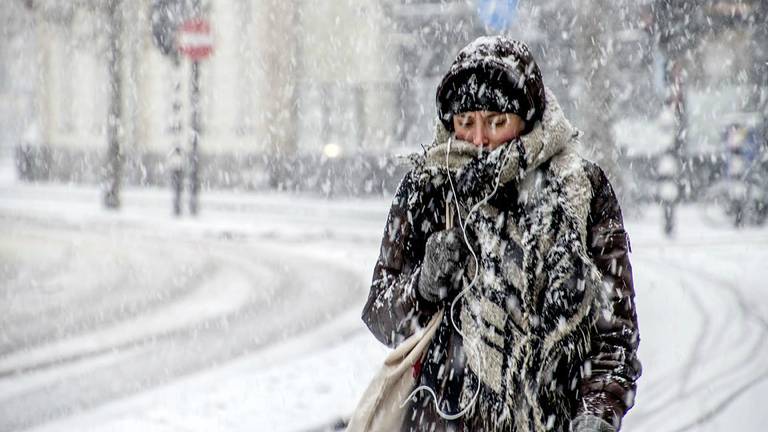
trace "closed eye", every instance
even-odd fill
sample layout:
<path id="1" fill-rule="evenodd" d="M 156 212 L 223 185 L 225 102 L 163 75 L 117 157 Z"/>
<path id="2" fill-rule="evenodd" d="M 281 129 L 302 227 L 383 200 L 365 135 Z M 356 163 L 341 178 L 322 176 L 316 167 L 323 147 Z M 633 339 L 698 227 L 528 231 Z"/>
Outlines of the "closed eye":
<path id="1" fill-rule="evenodd" d="M 504 126 L 508 121 L 507 116 L 495 116 L 491 118 L 490 118 L 488 123 L 489 125 L 490 126 L 495 128 Z"/>
<path id="2" fill-rule="evenodd" d="M 468 128 L 473 126 L 474 122 L 470 119 L 459 119 L 459 126 L 463 128 Z"/>

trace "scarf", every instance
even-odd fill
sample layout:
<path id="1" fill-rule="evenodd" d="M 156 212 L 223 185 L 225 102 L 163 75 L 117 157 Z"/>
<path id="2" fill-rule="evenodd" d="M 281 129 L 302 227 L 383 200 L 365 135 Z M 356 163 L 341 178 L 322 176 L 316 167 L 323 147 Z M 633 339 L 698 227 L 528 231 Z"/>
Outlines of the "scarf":
<path id="1" fill-rule="evenodd" d="M 590 328 L 596 320 L 600 301 L 600 275 L 587 252 L 587 220 L 592 193 L 581 159 L 575 152 L 578 134 L 566 119 L 553 95 L 547 90 L 546 108 L 542 118 L 530 133 L 488 152 L 466 142 L 454 140 L 439 122 L 435 140 L 417 163 L 416 173 L 419 180 L 448 191 L 446 200 L 459 202 L 459 217 L 463 221 L 478 259 L 470 258 L 465 269 L 465 287 L 470 286 L 456 304 L 458 331 L 462 335 L 467 369 L 460 400 L 462 408 L 475 402 L 467 416 L 480 415 L 485 429 L 540 432 L 562 429 L 569 423 L 570 405 L 565 394 L 572 383 L 558 382 L 555 372 L 563 363 L 580 365 L 589 344 Z M 518 212 L 501 212 L 490 200 L 500 189 L 512 186 L 516 191 Z"/>

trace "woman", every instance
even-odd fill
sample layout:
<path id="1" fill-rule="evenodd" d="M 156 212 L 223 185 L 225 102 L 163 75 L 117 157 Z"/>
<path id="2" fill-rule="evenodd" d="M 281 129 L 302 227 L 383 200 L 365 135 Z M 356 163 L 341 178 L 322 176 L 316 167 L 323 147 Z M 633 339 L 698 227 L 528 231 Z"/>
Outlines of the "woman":
<path id="1" fill-rule="evenodd" d="M 434 143 L 413 159 L 414 167 L 401 182 L 391 207 L 363 319 L 379 340 L 392 348 L 426 324 L 439 309 L 446 312 L 421 363 L 413 365 L 419 386 L 408 404 L 402 431 L 618 431 L 624 413 L 634 404 L 635 382 L 641 370 L 636 354 L 639 341 L 627 237 L 617 199 L 601 168 L 575 154 L 578 134 L 564 116 L 554 96 L 543 86 L 540 71 L 525 44 L 501 37 L 482 37 L 462 49 L 437 89 L 438 124 Z"/>

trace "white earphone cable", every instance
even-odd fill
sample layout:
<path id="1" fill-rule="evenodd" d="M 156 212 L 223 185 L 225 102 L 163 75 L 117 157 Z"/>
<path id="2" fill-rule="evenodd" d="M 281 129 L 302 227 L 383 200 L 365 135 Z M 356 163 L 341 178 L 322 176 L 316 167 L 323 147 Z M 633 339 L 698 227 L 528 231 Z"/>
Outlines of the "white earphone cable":
<path id="1" fill-rule="evenodd" d="M 461 210 L 456 192 L 449 168 L 449 164 L 448 160 L 454 136 L 450 136 L 446 148 L 446 170 L 457 214 L 458 222 L 462 232 L 463 239 L 473 258 L 475 263 L 474 275 L 469 285 L 464 288 L 453 300 L 449 309 L 450 320 L 452 325 L 458 334 L 464 339 L 468 339 L 456 323 L 454 317 L 454 312 L 455 306 L 461 298 L 473 288 L 479 276 L 479 260 L 467 237 L 466 226 L 474 212 L 487 202 L 497 191 L 500 183 L 500 179 L 503 168 L 509 156 L 509 152 L 512 146 L 508 143 L 502 162 L 497 173 L 493 190 L 471 208 L 466 217 L 462 221 Z M 444 413 L 438 406 L 438 398 L 433 389 L 426 385 L 420 386 L 413 390 L 401 404 L 401 408 L 405 406 L 411 398 L 421 391 L 426 390 L 433 398 L 434 407 L 439 416 L 447 420 L 454 420 L 459 418 L 466 414 L 475 404 L 480 392 L 480 385 L 478 384 L 476 391 L 469 404 L 464 408 L 455 414 Z M 465 349 L 474 349 L 474 348 L 464 343 Z"/>

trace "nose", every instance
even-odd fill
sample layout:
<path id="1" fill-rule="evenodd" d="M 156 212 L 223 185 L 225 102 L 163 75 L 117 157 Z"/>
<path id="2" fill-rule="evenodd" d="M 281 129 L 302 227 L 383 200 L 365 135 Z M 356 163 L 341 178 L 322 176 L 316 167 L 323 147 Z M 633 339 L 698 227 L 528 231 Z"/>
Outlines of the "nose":
<path id="1" fill-rule="evenodd" d="M 482 122 L 477 122 L 472 129 L 472 133 L 470 141 L 477 146 L 483 146 L 488 144 L 488 137 L 486 133 L 482 124 L 479 124 Z"/>

